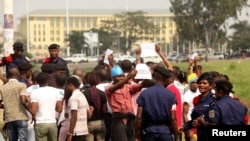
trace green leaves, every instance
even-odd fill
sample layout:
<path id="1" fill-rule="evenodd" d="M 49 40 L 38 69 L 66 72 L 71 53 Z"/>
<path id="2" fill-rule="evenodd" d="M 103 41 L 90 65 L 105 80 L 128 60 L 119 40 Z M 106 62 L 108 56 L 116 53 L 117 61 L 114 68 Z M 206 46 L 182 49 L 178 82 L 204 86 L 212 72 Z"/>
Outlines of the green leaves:
<path id="1" fill-rule="evenodd" d="M 114 19 L 110 20 L 106 20 L 102 21 L 102 25 L 101 25 L 104 30 L 110 33 L 113 32 L 117 32 L 121 33 L 120 37 L 121 39 L 121 43 L 125 38 L 125 41 L 127 37 L 128 44 L 127 46 L 123 46 L 126 44 L 121 44 L 121 48 L 122 48 L 124 52 L 131 49 L 131 45 L 137 41 L 140 40 L 153 39 L 154 35 L 159 32 L 160 28 L 151 21 L 150 18 L 149 18 L 145 16 L 145 12 L 141 11 L 136 11 L 134 12 L 126 12 L 118 13 L 114 15 Z"/>

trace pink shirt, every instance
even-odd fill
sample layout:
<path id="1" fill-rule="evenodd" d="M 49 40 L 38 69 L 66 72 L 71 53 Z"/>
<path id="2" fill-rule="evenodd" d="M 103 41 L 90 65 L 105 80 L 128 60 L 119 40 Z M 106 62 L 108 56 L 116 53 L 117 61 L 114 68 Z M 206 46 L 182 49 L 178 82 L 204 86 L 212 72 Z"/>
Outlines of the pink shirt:
<path id="1" fill-rule="evenodd" d="M 110 104 L 112 111 L 112 112 L 127 113 L 134 113 L 131 97 L 131 94 L 135 93 L 139 91 L 140 85 L 138 84 L 131 85 L 129 84 L 124 84 L 124 86 L 122 88 L 118 89 L 113 93 L 110 93 L 109 89 L 115 84 L 112 84 L 106 87 L 105 92 L 106 93 L 107 99 Z"/>

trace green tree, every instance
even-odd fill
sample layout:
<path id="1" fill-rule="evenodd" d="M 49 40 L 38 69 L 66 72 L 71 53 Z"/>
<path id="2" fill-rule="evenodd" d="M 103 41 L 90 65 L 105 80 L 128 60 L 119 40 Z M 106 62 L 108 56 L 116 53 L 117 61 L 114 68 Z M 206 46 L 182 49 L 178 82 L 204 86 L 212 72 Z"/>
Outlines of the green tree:
<path id="1" fill-rule="evenodd" d="M 90 30 L 93 32 L 94 32 L 98 33 L 99 45 L 100 43 L 103 45 L 99 46 L 99 51 L 100 53 L 104 53 L 107 49 L 108 48 L 110 48 L 112 44 L 112 34 L 106 31 L 102 28 L 98 29 L 95 28 Z"/>
<path id="2" fill-rule="evenodd" d="M 247 0 L 170 0 L 172 5 L 170 9 L 175 15 L 174 19 L 176 23 L 177 27 L 177 31 L 181 34 L 184 39 L 191 41 L 202 41 L 208 53 L 208 47 L 211 47 L 213 41 L 218 40 L 215 38 L 225 38 L 221 35 L 225 35 L 221 29 L 225 28 L 225 21 L 230 18 L 236 18 L 238 17 L 237 13 L 241 11 L 243 7 L 248 7 Z M 207 52 L 206 54 L 206 62 L 207 60 Z"/>
<path id="3" fill-rule="evenodd" d="M 120 33 L 120 38 L 122 42 L 123 42 L 125 38 L 125 44 L 120 44 L 120 49 L 121 49 L 125 52 L 130 50 L 133 43 L 140 40 L 152 40 L 155 34 L 159 33 L 160 28 L 152 22 L 149 18 L 145 16 L 146 13 L 142 11 L 136 11 L 134 12 L 124 12 L 117 14 L 115 14 L 113 19 L 109 20 L 103 20 L 101 25 L 104 30 L 110 33 Z"/>
<path id="4" fill-rule="evenodd" d="M 230 26 L 230 29 L 233 29 L 234 31 L 233 35 L 231 37 L 232 40 L 231 41 L 229 44 L 232 49 L 234 50 L 243 49 L 243 50 L 245 49 L 249 49 L 250 47 L 250 26 L 248 22 L 246 21 L 241 21 L 239 22 L 234 24 Z"/>
<path id="5" fill-rule="evenodd" d="M 84 45 L 87 45 L 88 47 L 87 43 L 86 43 L 83 35 L 84 31 L 71 31 L 69 35 L 66 37 L 65 41 L 70 43 L 68 44 L 71 48 L 71 51 L 70 52 L 74 53 L 78 53 L 84 50 Z"/>

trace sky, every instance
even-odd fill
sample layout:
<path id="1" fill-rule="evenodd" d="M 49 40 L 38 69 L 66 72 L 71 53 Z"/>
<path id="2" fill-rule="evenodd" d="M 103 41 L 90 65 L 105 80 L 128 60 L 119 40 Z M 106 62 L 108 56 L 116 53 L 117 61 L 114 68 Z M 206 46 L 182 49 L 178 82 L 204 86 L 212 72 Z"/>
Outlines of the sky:
<path id="1" fill-rule="evenodd" d="M 68 4 L 69 9 L 122 9 L 126 10 L 127 8 L 130 9 L 165 9 L 165 8 L 169 9 L 170 5 L 170 4 L 169 0 L 68 0 L 69 6 Z M 13 0 L 13 6 L 14 22 L 15 24 L 19 22 L 17 18 L 21 16 L 26 15 L 27 7 L 27 1 L 29 6 L 27 11 L 31 11 L 39 9 L 66 9 L 66 4 L 67 0 Z M 4 1 L 6 0 L 0 0 L 0 13 L 3 13 L 3 9 Z M 3 26 L 3 14 L 1 14 L 0 17 L 0 26 Z"/>

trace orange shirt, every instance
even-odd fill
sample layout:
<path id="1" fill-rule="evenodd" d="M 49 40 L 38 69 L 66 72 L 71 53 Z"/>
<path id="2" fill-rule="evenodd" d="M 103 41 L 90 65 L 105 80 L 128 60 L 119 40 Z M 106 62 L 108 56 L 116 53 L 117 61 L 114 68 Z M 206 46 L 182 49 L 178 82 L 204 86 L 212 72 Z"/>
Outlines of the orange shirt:
<path id="1" fill-rule="evenodd" d="M 112 85 L 107 86 L 105 90 L 105 92 L 107 99 L 110 104 L 112 111 L 112 112 L 127 113 L 133 113 L 133 107 L 131 98 L 131 94 L 133 94 L 139 91 L 140 89 L 140 85 L 138 84 L 134 84 L 132 85 L 128 84 L 124 84 L 124 86 L 122 88 L 118 89 L 113 93 L 110 93 L 109 89 L 115 84 L 110 84 Z"/>

